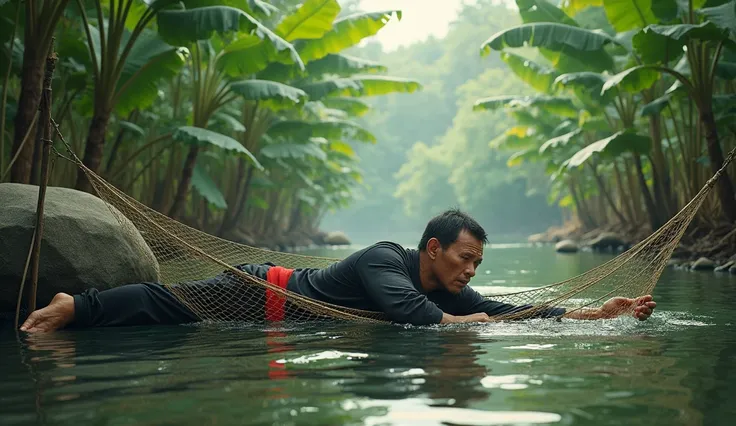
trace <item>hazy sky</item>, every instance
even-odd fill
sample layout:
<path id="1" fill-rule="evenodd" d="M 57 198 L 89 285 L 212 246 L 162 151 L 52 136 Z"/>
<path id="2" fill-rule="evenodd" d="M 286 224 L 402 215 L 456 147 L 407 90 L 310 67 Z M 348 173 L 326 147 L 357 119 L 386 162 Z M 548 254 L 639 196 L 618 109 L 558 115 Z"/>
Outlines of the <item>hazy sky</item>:
<path id="1" fill-rule="evenodd" d="M 402 10 L 403 14 L 401 21 L 393 20 L 388 24 L 375 36 L 370 39 L 382 42 L 385 50 L 392 50 L 402 45 L 406 45 L 426 39 L 430 35 L 440 38 L 446 35 L 449 25 L 456 17 L 458 11 L 463 3 L 473 4 L 476 0 L 360 0 L 360 8 L 365 11 L 374 11 L 396 9 Z"/>

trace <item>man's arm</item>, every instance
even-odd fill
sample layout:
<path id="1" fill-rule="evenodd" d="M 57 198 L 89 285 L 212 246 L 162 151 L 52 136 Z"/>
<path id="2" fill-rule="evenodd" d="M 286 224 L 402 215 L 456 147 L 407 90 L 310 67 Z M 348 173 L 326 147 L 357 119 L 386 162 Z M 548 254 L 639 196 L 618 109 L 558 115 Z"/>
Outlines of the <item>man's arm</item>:
<path id="1" fill-rule="evenodd" d="M 466 287 L 459 296 L 453 309 L 454 313 L 465 315 L 471 315 L 477 313 L 482 313 L 490 317 L 520 313 L 526 311 L 530 312 L 519 319 L 542 318 L 558 317 L 565 314 L 565 308 L 559 308 L 553 307 L 540 310 L 532 310 L 533 306 L 529 304 L 523 305 L 516 305 L 490 300 L 481 295 L 470 287 Z"/>
<path id="2" fill-rule="evenodd" d="M 72 296 L 64 293 L 57 294 L 48 306 L 33 312 L 21 327 L 21 331 L 34 332 L 52 331 L 69 325 L 76 327 L 123 326 L 158 324 L 179 324 L 197 321 L 198 317 L 176 299 L 177 298 L 161 285 L 150 283 L 126 285 L 100 292 L 96 289 L 89 289 L 81 294 Z"/>
<path id="3" fill-rule="evenodd" d="M 656 306 L 651 295 L 646 295 L 635 298 L 615 297 L 610 299 L 599 308 L 581 308 L 567 312 L 564 316 L 564 318 L 590 320 L 615 318 L 623 314 L 633 314 L 633 316 L 641 321 L 648 319 L 652 314 Z"/>
<path id="4" fill-rule="evenodd" d="M 529 315 L 521 316 L 520 319 L 560 317 L 571 319 L 592 320 L 614 318 L 624 314 L 631 314 L 642 322 L 652 315 L 656 305 L 650 294 L 633 299 L 622 297 L 615 297 L 607 301 L 600 308 L 581 308 L 569 311 L 560 307 L 552 307 L 541 310 L 533 310 Z M 523 305 L 517 306 L 486 299 L 469 287 L 464 290 L 460 297 L 458 311 L 467 314 L 475 312 L 484 312 L 490 317 L 499 315 L 523 312 L 530 309 L 534 305 Z"/>

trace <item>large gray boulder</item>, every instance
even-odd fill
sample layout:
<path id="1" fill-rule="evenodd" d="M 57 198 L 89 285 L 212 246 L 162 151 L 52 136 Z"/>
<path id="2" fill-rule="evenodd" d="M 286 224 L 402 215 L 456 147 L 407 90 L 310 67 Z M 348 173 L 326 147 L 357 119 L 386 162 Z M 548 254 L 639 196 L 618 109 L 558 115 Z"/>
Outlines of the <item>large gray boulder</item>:
<path id="1" fill-rule="evenodd" d="M 91 287 L 103 290 L 129 283 L 159 280 L 159 267 L 153 253 L 131 222 L 120 214 L 113 214 L 114 208 L 91 194 L 65 188 L 49 187 L 46 192 L 37 299 L 38 306 L 45 306 L 57 292 L 78 293 Z M 15 310 L 19 286 L 34 228 L 38 191 L 38 186 L 6 183 L 0 185 L 0 313 Z"/>

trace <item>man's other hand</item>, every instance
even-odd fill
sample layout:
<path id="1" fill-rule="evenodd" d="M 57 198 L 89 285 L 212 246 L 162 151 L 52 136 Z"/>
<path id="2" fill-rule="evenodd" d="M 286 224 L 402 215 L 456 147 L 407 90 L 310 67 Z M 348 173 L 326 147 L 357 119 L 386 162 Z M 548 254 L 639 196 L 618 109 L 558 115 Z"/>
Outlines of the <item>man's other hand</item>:
<path id="1" fill-rule="evenodd" d="M 613 318 L 625 313 L 631 312 L 633 316 L 641 321 L 647 320 L 652 314 L 656 306 L 651 295 L 647 295 L 635 298 L 615 297 L 610 299 L 601 306 L 600 311 L 602 318 Z"/>
<path id="2" fill-rule="evenodd" d="M 74 297 L 65 293 L 57 293 L 47 307 L 33 311 L 20 328 L 20 330 L 31 333 L 40 332 L 50 332 L 62 328 L 74 320 Z"/>

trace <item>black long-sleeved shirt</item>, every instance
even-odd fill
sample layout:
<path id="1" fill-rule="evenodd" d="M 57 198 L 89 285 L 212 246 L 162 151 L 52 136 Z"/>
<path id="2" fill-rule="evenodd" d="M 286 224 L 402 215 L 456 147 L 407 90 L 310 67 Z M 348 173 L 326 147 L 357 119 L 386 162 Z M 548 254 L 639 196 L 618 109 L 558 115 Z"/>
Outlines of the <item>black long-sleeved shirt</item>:
<path id="1" fill-rule="evenodd" d="M 288 290 L 313 299 L 346 307 L 386 313 L 389 319 L 395 322 L 419 325 L 440 323 L 444 312 L 453 315 L 466 315 L 483 312 L 491 316 L 527 310 L 532 305 L 516 306 L 486 299 L 471 288 L 466 286 L 458 295 L 443 291 L 423 292 L 419 275 L 419 252 L 391 242 L 380 242 L 354 253 L 343 260 L 322 269 L 295 269 L 287 285 Z M 92 289 L 75 296 L 75 326 L 92 326 L 139 325 L 157 323 L 175 324 L 197 321 L 197 316 L 177 300 L 170 292 L 160 285 L 149 283 L 143 283 L 124 286 L 101 292 Z M 269 265 L 239 265 L 240 269 L 262 278 L 266 276 Z M 214 286 L 220 286 L 219 291 L 228 291 L 214 279 L 181 285 L 197 286 L 211 292 Z M 533 315 L 539 317 L 556 317 L 565 313 L 564 308 L 551 308 Z"/>

